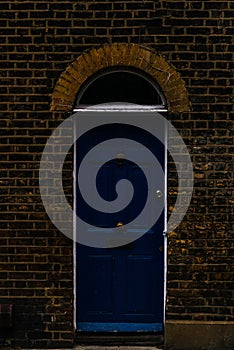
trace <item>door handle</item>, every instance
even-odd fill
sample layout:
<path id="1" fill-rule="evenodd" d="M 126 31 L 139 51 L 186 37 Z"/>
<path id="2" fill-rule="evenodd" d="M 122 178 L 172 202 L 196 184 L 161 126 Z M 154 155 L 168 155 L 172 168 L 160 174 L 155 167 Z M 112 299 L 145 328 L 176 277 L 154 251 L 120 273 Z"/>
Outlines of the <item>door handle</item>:
<path id="1" fill-rule="evenodd" d="M 118 166 L 122 166 L 124 162 L 125 157 L 123 153 L 118 153 L 116 156 Z"/>
<path id="2" fill-rule="evenodd" d="M 118 222 L 116 225 L 116 227 L 120 228 L 120 227 L 124 226 L 123 222 Z"/>

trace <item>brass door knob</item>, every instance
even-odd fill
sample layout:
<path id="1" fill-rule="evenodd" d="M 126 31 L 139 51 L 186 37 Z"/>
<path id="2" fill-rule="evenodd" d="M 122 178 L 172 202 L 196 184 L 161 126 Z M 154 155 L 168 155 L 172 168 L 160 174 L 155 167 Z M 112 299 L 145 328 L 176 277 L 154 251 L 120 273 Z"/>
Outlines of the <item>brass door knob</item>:
<path id="1" fill-rule="evenodd" d="M 116 156 L 118 166 L 122 166 L 124 162 L 125 157 L 123 153 L 118 153 Z"/>
<path id="2" fill-rule="evenodd" d="M 123 222 L 118 222 L 116 225 L 116 227 L 122 227 L 124 225 Z"/>

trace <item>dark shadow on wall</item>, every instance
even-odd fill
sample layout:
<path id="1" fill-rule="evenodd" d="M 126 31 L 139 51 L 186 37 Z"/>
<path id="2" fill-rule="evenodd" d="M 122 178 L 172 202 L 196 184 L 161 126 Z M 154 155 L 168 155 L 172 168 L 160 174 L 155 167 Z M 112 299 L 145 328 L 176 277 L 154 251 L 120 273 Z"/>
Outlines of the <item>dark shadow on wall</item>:
<path id="1" fill-rule="evenodd" d="M 50 299 L 38 299 L 27 297 L 29 298 L 19 298 L 11 300 L 12 306 L 13 304 L 12 322 L 10 326 L 1 324 L 0 331 L 0 344 L 2 348 L 9 347 L 24 347 L 22 348 L 28 347 L 30 348 L 34 346 L 38 347 L 41 346 L 47 346 L 47 340 L 51 337 L 50 333 L 46 332 L 46 325 L 51 318 L 51 316 L 46 315 L 46 305 Z M 0 300 L 0 303 L 4 304 L 7 302 L 4 300 Z M 5 318 L 7 322 L 7 317 L 5 317 Z"/>

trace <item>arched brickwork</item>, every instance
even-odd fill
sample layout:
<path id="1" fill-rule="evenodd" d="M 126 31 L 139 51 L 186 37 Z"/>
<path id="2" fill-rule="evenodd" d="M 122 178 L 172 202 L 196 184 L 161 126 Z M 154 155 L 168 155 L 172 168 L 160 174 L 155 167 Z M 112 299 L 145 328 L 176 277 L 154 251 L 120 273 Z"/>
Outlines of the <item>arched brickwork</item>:
<path id="1" fill-rule="evenodd" d="M 89 50 L 85 52 L 69 65 L 61 75 L 56 85 L 52 95 L 51 111 L 72 111 L 73 105 L 77 94 L 81 86 L 85 81 L 89 77 L 101 69 L 113 66 L 125 66 L 138 68 L 152 76 L 157 82 L 161 88 L 167 100 L 169 111 L 176 113 L 190 111 L 190 104 L 185 84 L 178 73 L 173 66 L 168 63 L 164 58 L 150 49 L 136 44 L 107 44 L 100 47 Z"/>

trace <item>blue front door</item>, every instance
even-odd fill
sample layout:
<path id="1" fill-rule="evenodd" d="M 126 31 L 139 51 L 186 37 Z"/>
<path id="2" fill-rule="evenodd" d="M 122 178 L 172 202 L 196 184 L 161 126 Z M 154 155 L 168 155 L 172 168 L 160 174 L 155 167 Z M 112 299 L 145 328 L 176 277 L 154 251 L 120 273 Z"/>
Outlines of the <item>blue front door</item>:
<path id="1" fill-rule="evenodd" d="M 124 332 L 131 331 L 162 331 L 163 327 L 164 293 L 164 258 L 163 245 L 164 213 L 162 213 L 156 223 L 149 231 L 136 241 L 116 248 L 95 248 L 77 244 L 76 253 L 77 273 L 76 277 L 77 289 L 77 331 L 111 332 L 118 331 Z M 127 159 L 121 153 L 116 157 L 102 166 L 97 178 L 97 188 L 104 199 L 112 201 L 115 196 L 115 185 L 119 179 L 129 179 L 133 185 L 136 195 L 135 199 L 126 209 L 114 214 L 100 214 L 89 209 L 84 202 L 78 188 L 76 193 L 77 209 L 78 214 L 97 227 L 97 232 L 104 227 L 112 227 L 119 226 L 119 234 L 121 235 L 122 225 L 129 222 L 138 214 L 145 202 L 147 193 L 147 185 L 144 174 L 136 164 Z M 97 144 L 107 139 L 116 138 L 125 138 L 132 139 L 144 145 L 153 152 L 164 169 L 164 145 L 150 134 L 135 127 L 118 124 L 111 124 L 94 129 L 81 138 L 76 145 L 76 156 L 77 170 L 84 155 Z M 151 167 L 149 163 L 148 168 L 149 176 L 153 176 L 157 183 L 157 174 L 151 173 Z M 139 226 L 139 230 L 144 228 Z"/>

